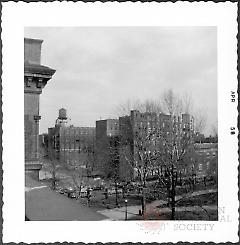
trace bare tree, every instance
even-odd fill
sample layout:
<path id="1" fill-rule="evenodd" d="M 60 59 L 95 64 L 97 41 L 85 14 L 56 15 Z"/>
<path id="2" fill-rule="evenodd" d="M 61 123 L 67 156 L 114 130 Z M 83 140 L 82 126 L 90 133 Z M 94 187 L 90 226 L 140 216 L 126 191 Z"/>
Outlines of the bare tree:
<path id="1" fill-rule="evenodd" d="M 184 113 L 192 114 L 193 112 L 193 110 L 194 106 L 192 97 L 190 93 L 186 91 L 185 91 L 183 95 L 181 96 L 181 100 L 180 100 L 182 104 L 182 107 L 184 111 Z"/>
<path id="2" fill-rule="evenodd" d="M 48 140 L 47 151 L 47 155 L 45 159 L 45 164 L 46 162 L 47 166 L 48 164 L 50 169 L 49 169 L 52 176 L 52 187 L 55 191 L 56 187 L 57 177 L 57 172 L 60 167 L 59 155 L 58 151 L 55 146 L 53 138 L 50 138 L 49 136 Z"/>
<path id="3" fill-rule="evenodd" d="M 178 95 L 174 94 L 173 90 L 170 89 L 164 92 L 163 91 L 162 100 L 162 104 L 164 112 L 172 116 L 177 115 L 179 115 L 182 109 L 183 104 Z"/>
<path id="4" fill-rule="evenodd" d="M 83 167 L 77 166 L 72 170 L 72 169 L 68 172 L 70 172 L 70 176 L 72 177 L 73 183 L 75 187 L 77 198 L 81 197 L 81 191 L 83 187 L 85 182 L 84 181 L 84 176 L 85 178 L 84 174 L 86 173 L 85 169 L 81 168 Z"/>
<path id="5" fill-rule="evenodd" d="M 169 196 L 171 200 L 172 219 L 175 219 L 176 192 L 176 188 L 178 180 L 182 173 L 183 165 L 183 161 L 186 157 L 191 151 L 191 147 L 193 144 L 193 127 L 191 130 L 191 125 L 186 125 L 183 121 L 182 114 L 185 114 L 187 108 L 183 108 L 185 103 L 178 96 L 174 94 L 172 90 L 170 90 L 164 93 L 163 100 L 165 112 L 168 116 L 167 125 L 168 129 L 165 129 L 165 126 L 160 128 L 160 131 L 158 135 L 159 142 L 158 153 L 160 157 L 159 163 L 160 167 L 164 166 L 164 175 L 161 175 L 163 184 L 165 185 Z M 189 110 L 189 100 L 186 105 Z M 189 120 L 189 124 L 191 123 Z"/>
<path id="6" fill-rule="evenodd" d="M 144 110 L 141 112 L 157 113 L 158 113 L 158 114 L 162 112 L 163 109 L 162 108 L 160 101 L 146 100 L 143 104 L 143 106 L 142 106 Z"/>
<path id="7" fill-rule="evenodd" d="M 212 134 L 214 138 L 214 140 L 217 144 L 218 140 L 218 124 L 216 121 L 215 124 L 212 125 Z"/>
<path id="8" fill-rule="evenodd" d="M 102 174 L 109 180 L 110 180 L 111 185 L 114 185 L 115 191 L 115 202 L 117 207 L 119 204 L 118 186 L 119 178 L 119 139 L 118 135 L 112 134 L 106 134 L 99 136 L 99 137 L 96 141 L 96 163 L 100 165 L 101 166 Z M 107 200 L 108 198 L 108 189 L 106 186 L 105 191 L 105 196 Z"/>
<path id="9" fill-rule="evenodd" d="M 123 104 L 118 105 L 116 108 L 116 114 L 119 116 L 127 116 L 129 112 L 132 108 L 131 101 L 129 100 L 127 100 L 127 102 Z"/>
<path id="10" fill-rule="evenodd" d="M 195 131 L 201 133 L 203 132 L 206 127 L 207 123 L 207 119 L 206 112 L 202 109 L 198 109 L 192 114 L 194 114 L 195 126 Z"/>
<path id="11" fill-rule="evenodd" d="M 151 110 L 156 106 L 154 102 L 150 101 L 150 100 L 146 102 L 143 102 L 138 99 L 128 99 L 126 102 L 117 106 L 115 112 L 117 116 L 127 116 L 131 110 L 138 110 L 142 112 L 146 111 L 147 110 Z"/>
<path id="12" fill-rule="evenodd" d="M 120 159 L 119 152 L 119 137 L 117 136 L 113 137 L 110 137 L 109 140 L 109 148 L 110 146 L 109 155 L 109 165 L 110 169 L 109 173 L 109 177 L 113 180 L 115 189 L 115 201 L 117 207 L 119 205 L 118 200 L 119 200 L 118 191 L 119 172 L 119 157 Z"/>
<path id="13" fill-rule="evenodd" d="M 69 173 L 72 179 L 77 195 L 78 199 L 81 195 L 81 191 L 84 186 L 88 185 L 88 179 L 93 165 L 94 159 L 94 153 L 93 146 L 88 144 L 82 144 L 82 145 L 81 149 L 79 146 L 78 159 L 79 160 L 73 159 L 75 160 L 67 164 L 65 162 L 65 168 Z"/>
<path id="14" fill-rule="evenodd" d="M 147 101 L 145 104 L 145 113 L 143 113 L 146 119 L 134 121 L 131 115 L 129 125 L 133 134 L 133 139 L 130 143 L 129 149 L 133 149 L 129 152 L 125 153 L 125 158 L 127 162 L 137 174 L 142 191 L 142 210 L 144 215 L 145 209 L 145 194 L 146 180 L 153 170 L 158 172 L 159 180 L 166 190 L 166 193 L 170 200 L 172 219 L 175 219 L 176 194 L 177 184 L 179 180 L 181 180 L 183 174 L 183 170 L 190 166 L 194 160 L 193 149 L 193 139 L 194 133 L 193 126 L 193 122 L 190 118 L 190 116 L 185 113 L 190 110 L 190 97 L 185 101 L 171 90 L 169 90 L 163 93 L 161 103 Z M 186 125 L 183 120 L 183 114 L 190 120 Z M 148 105 L 159 105 L 154 107 Z M 125 142 L 120 142 L 125 146 Z M 159 111 L 165 112 L 159 114 Z M 157 111 L 153 112 L 157 107 Z"/>
<path id="15" fill-rule="evenodd" d="M 125 161 L 130 168 L 134 175 L 136 174 L 139 182 L 139 186 L 141 190 L 142 196 L 142 214 L 146 213 L 145 212 L 146 206 L 146 198 L 145 194 L 146 184 L 147 178 L 150 176 L 155 165 L 155 161 L 157 160 L 157 153 L 154 149 L 155 147 L 153 143 L 155 141 L 156 133 L 156 125 L 157 115 L 158 114 L 154 113 L 155 117 L 154 116 L 150 117 L 151 113 L 146 111 L 145 115 L 145 119 L 139 121 L 136 113 L 141 113 L 138 111 L 134 111 L 130 117 L 126 117 L 119 119 L 123 122 L 125 135 L 121 135 L 120 142 L 121 152 L 124 156 Z M 146 109 L 149 108 L 149 103 L 146 105 Z M 148 116 L 149 120 L 147 118 Z"/>
<path id="16" fill-rule="evenodd" d="M 201 133 L 205 130 L 207 123 L 207 116 L 206 112 L 207 111 L 202 108 L 200 108 L 194 109 L 194 102 L 192 98 L 191 94 L 186 91 L 181 95 L 180 96 L 176 94 L 170 89 L 170 90 L 165 91 L 162 96 L 161 103 L 161 107 L 166 114 L 175 115 L 179 115 L 183 113 L 189 114 L 193 116 L 194 120 L 194 131 L 197 132 Z"/>

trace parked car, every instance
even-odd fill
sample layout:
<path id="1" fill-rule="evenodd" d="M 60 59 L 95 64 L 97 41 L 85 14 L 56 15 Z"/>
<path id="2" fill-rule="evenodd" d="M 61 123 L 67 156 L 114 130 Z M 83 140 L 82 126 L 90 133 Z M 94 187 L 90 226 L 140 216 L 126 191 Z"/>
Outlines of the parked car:
<path id="1" fill-rule="evenodd" d="M 70 191 L 68 197 L 73 198 L 77 198 L 76 191 L 72 191 L 71 193 Z"/>
<path id="2" fill-rule="evenodd" d="M 102 190 L 104 188 L 101 186 L 95 186 L 94 185 L 93 190 Z"/>
<path id="3" fill-rule="evenodd" d="M 86 197 L 87 195 L 87 189 L 88 188 L 84 187 L 82 189 L 81 187 L 80 197 Z"/>
<path id="4" fill-rule="evenodd" d="M 109 188 L 111 189 L 107 189 L 108 194 L 111 195 L 116 194 L 116 189 L 114 188 Z M 117 192 L 118 194 L 122 193 L 122 189 L 119 189 L 118 187 Z"/>
<path id="5" fill-rule="evenodd" d="M 61 194 L 65 194 L 65 192 L 64 188 L 60 188 L 56 191 L 59 192 Z"/>
<path id="6" fill-rule="evenodd" d="M 61 194 L 64 194 L 64 188 L 61 186 L 56 186 L 55 191 Z"/>
<path id="7" fill-rule="evenodd" d="M 60 193 L 63 194 L 67 195 L 68 197 L 73 198 L 74 197 L 75 198 L 76 197 L 76 193 L 75 189 L 71 187 L 66 187 L 68 188 L 63 188 Z"/>

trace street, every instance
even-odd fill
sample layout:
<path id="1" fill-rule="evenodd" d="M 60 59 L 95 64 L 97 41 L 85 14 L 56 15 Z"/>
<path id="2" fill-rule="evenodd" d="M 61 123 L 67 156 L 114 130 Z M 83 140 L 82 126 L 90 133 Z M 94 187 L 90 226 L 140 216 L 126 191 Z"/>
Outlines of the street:
<path id="1" fill-rule="evenodd" d="M 80 204 L 75 201 L 70 199 L 51 190 L 46 186 L 27 177 L 26 178 L 26 189 L 25 193 L 26 211 L 26 215 L 29 220 L 34 221 L 71 221 L 69 220 L 76 221 L 91 221 L 104 220 L 108 218 L 101 214 L 96 212 L 91 209 Z"/>

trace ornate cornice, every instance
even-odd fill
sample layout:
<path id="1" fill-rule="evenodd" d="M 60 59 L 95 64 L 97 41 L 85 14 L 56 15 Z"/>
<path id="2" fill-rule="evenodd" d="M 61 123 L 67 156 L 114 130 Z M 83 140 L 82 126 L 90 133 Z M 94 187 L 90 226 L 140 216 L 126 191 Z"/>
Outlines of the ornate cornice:
<path id="1" fill-rule="evenodd" d="M 50 68 L 49 67 L 37 64 L 33 64 L 28 62 L 25 62 L 24 65 L 24 73 L 28 73 L 33 74 L 36 76 L 38 75 L 42 76 L 45 75 L 49 76 L 50 79 L 51 77 L 55 72 L 55 70 Z"/>
<path id="2" fill-rule="evenodd" d="M 33 78 L 34 77 L 45 78 L 49 80 L 49 78 L 50 80 L 52 76 L 51 75 L 41 74 L 36 73 L 24 72 L 24 77 L 32 77 Z"/>

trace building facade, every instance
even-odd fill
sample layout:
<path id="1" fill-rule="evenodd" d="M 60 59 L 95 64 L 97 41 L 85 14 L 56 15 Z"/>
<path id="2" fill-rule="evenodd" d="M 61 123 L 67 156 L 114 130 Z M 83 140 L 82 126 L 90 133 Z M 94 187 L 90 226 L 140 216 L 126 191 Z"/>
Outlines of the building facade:
<path id="1" fill-rule="evenodd" d="M 53 156 L 62 164 L 68 167 L 78 167 L 85 168 L 90 170 L 93 168 L 94 162 L 95 135 L 95 127 L 76 127 L 72 125 L 68 125 L 66 113 L 66 110 L 63 108 L 59 110 L 59 116 L 54 127 L 48 129 L 48 147 L 49 155 L 53 151 L 55 155 Z"/>
<path id="2" fill-rule="evenodd" d="M 42 90 L 46 85 L 47 83 L 52 77 L 55 72 L 55 70 L 45 66 L 41 65 L 41 50 L 42 40 L 34 39 L 24 38 L 24 125 L 25 147 L 25 172 L 35 178 L 38 179 L 39 170 L 41 169 L 41 164 L 39 160 L 39 122 L 41 118 L 39 114 L 39 101 Z"/>
<path id="3" fill-rule="evenodd" d="M 194 146 L 196 155 L 195 159 L 196 159 L 193 167 L 198 177 L 211 176 L 217 177 L 218 173 L 218 144 L 216 143 L 196 143 Z"/>
<path id="4" fill-rule="evenodd" d="M 108 176 L 113 166 L 119 166 L 114 170 L 118 171 L 119 179 L 130 181 L 138 176 L 139 172 L 137 165 L 142 161 L 149 161 L 147 158 L 156 159 L 157 154 L 163 145 L 163 141 L 170 142 L 171 138 L 174 134 L 181 138 L 183 134 L 187 136 L 188 134 L 192 144 L 194 143 L 194 122 L 193 117 L 188 114 L 183 114 L 177 117 L 176 116 L 172 117 L 169 115 L 161 113 L 159 114 L 152 112 L 147 112 L 143 113 L 137 110 L 132 110 L 129 116 L 119 117 L 119 119 L 115 119 L 101 120 L 96 122 L 96 161 L 97 169 L 102 172 L 104 176 Z M 150 171 L 150 175 L 155 175 L 159 167 L 159 166 L 149 164 Z M 115 157 L 113 161 L 111 151 L 113 151 L 118 155 L 118 159 Z M 120 162 L 117 164 L 113 162 L 117 159 Z M 117 147 L 117 151 L 113 146 Z"/>
<path id="5" fill-rule="evenodd" d="M 121 178 L 131 180 L 129 179 L 136 178 L 139 174 L 140 165 L 144 162 L 148 162 L 148 177 L 152 177 L 156 174 L 158 174 L 159 168 L 159 164 L 152 164 L 160 161 L 164 162 L 166 159 L 166 154 L 159 154 L 160 151 L 165 152 L 174 138 L 174 144 L 181 143 L 183 136 L 188 135 L 189 143 L 193 145 L 194 141 L 194 121 L 192 116 L 188 114 L 184 114 L 177 116 L 172 116 L 162 113 L 147 112 L 143 113 L 136 110 L 130 112 L 130 116 L 122 117 L 119 118 L 120 137 L 121 144 L 120 142 L 120 174 Z M 138 165 L 135 169 L 131 166 L 135 166 Z"/>
<path id="6" fill-rule="evenodd" d="M 119 162 L 118 158 L 119 132 L 119 120 L 117 119 L 108 119 L 104 120 L 100 120 L 96 121 L 96 145 L 95 152 L 96 154 L 95 171 L 99 172 L 99 174 L 105 177 L 110 177 L 112 173 L 114 173 L 118 172 L 118 166 Z"/>

